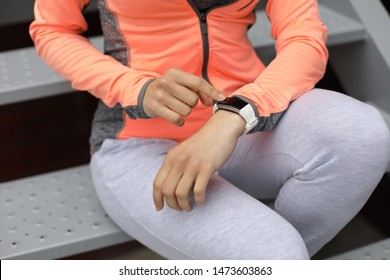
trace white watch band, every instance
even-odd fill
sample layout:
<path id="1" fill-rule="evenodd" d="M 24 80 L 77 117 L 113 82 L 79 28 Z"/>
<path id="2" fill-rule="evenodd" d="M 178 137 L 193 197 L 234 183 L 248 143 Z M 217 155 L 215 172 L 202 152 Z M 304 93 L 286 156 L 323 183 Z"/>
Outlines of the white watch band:
<path id="1" fill-rule="evenodd" d="M 258 124 L 258 120 L 254 111 L 251 105 L 249 104 L 248 104 L 241 109 L 239 110 L 236 108 L 231 106 L 221 105 L 219 103 L 215 103 L 213 107 L 213 113 L 214 113 L 220 109 L 222 109 L 237 113 L 246 121 L 245 129 L 243 133 L 243 135 L 247 134 L 248 133 Z"/>
<path id="2" fill-rule="evenodd" d="M 239 115 L 243 117 L 246 122 L 245 130 L 243 134 L 244 135 L 251 131 L 257 124 L 258 123 L 258 119 L 257 119 L 254 111 L 251 105 L 249 104 L 246 105 L 246 106 L 239 111 Z"/>

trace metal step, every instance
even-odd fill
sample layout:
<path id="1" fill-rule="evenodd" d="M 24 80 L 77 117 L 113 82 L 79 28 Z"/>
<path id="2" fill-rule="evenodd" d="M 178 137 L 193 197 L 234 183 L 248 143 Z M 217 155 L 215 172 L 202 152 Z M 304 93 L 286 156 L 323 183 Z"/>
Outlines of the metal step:
<path id="1" fill-rule="evenodd" d="M 21 49 L 0 53 L 0 105 L 18 102 L 33 99 L 65 93 L 73 91 L 68 81 L 66 81 L 52 70 L 37 56 L 34 47 Z M 322 20 L 327 25 L 329 30 L 328 43 L 329 46 L 354 42 L 365 39 L 365 28 L 361 23 L 331 9 L 321 5 L 320 8 Z M 270 24 L 264 10 L 256 11 L 257 17 L 257 22 L 249 31 L 249 37 L 253 45 L 261 52 L 265 54 L 274 52 L 274 41 L 270 36 Z M 102 36 L 91 38 L 92 44 L 97 48 L 102 51 L 103 47 L 103 39 Z"/>
<path id="2" fill-rule="evenodd" d="M 366 30 L 363 24 L 336 11 L 320 4 L 320 13 L 322 22 L 328 27 L 328 38 L 327 47 L 343 44 L 351 43 L 365 40 L 366 36 Z M 275 52 L 274 47 L 274 41 L 270 35 L 271 26 L 265 11 L 261 10 L 256 11 L 257 23 L 249 29 L 248 34 L 250 40 L 255 48 L 259 49 L 259 52 L 267 54 Z"/>
<path id="3" fill-rule="evenodd" d="M 69 82 L 61 77 L 49 67 L 37 56 L 35 48 L 29 47 L 0 53 L 0 106 L 2 105 L 44 97 L 66 93 L 74 91 Z M 89 39 L 95 47 L 103 52 L 103 37 L 94 37 Z"/>
<path id="4" fill-rule="evenodd" d="M 348 252 L 337 255 L 329 259 L 336 260 L 390 260 L 390 238 L 384 240 L 353 250 Z"/>
<path id="5" fill-rule="evenodd" d="M 133 240 L 115 225 L 104 211 L 99 202 L 93 187 L 88 165 L 77 167 L 17 180 L 0 184 L 0 259 L 55 259 L 105 247 Z"/>

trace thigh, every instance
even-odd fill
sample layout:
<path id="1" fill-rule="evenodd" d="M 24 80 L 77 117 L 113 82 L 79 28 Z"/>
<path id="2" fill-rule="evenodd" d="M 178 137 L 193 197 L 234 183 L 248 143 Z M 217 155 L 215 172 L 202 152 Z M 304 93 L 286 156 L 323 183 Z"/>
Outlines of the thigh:
<path id="1" fill-rule="evenodd" d="M 287 259 L 308 258 L 306 248 L 300 235 L 287 221 L 266 206 L 240 190 L 217 175 L 213 176 L 207 189 L 206 202 L 202 207 L 196 207 L 190 212 L 179 212 L 166 207 L 158 213 L 155 209 L 152 198 L 152 184 L 166 153 L 175 143 L 171 141 L 131 139 L 124 141 L 110 140 L 105 142 L 100 151 L 93 156 L 91 164 L 92 174 L 96 190 L 104 208 L 113 220 L 125 231 L 139 241 L 165 257 L 173 259 Z"/>

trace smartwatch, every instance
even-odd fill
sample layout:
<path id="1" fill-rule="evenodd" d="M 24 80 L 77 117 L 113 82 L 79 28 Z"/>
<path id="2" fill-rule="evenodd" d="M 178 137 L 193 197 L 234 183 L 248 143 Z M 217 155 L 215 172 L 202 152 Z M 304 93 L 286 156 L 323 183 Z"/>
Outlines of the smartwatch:
<path id="1" fill-rule="evenodd" d="M 239 114 L 246 122 L 245 130 L 243 134 L 244 135 L 249 133 L 258 123 L 258 118 L 257 118 L 254 110 L 250 104 L 239 98 L 234 96 L 232 97 L 228 97 L 223 101 L 216 102 L 213 107 L 213 113 L 214 113 L 220 109 L 221 109 L 233 112 Z"/>

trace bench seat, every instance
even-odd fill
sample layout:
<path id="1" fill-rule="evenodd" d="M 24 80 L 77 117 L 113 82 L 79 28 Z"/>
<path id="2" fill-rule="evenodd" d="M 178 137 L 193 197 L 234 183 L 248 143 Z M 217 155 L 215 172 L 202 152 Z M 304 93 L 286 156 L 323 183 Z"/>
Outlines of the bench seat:
<path id="1" fill-rule="evenodd" d="M 333 260 L 390 260 L 390 238 L 388 238 L 353 250 L 334 256 L 329 259 Z"/>
<path id="2" fill-rule="evenodd" d="M 120 230 L 105 213 L 99 202 L 93 187 L 88 165 L 84 165 L 63 170 L 16 180 L 0 184 L 0 259 L 55 259 L 122 243 L 133 239 Z"/>

